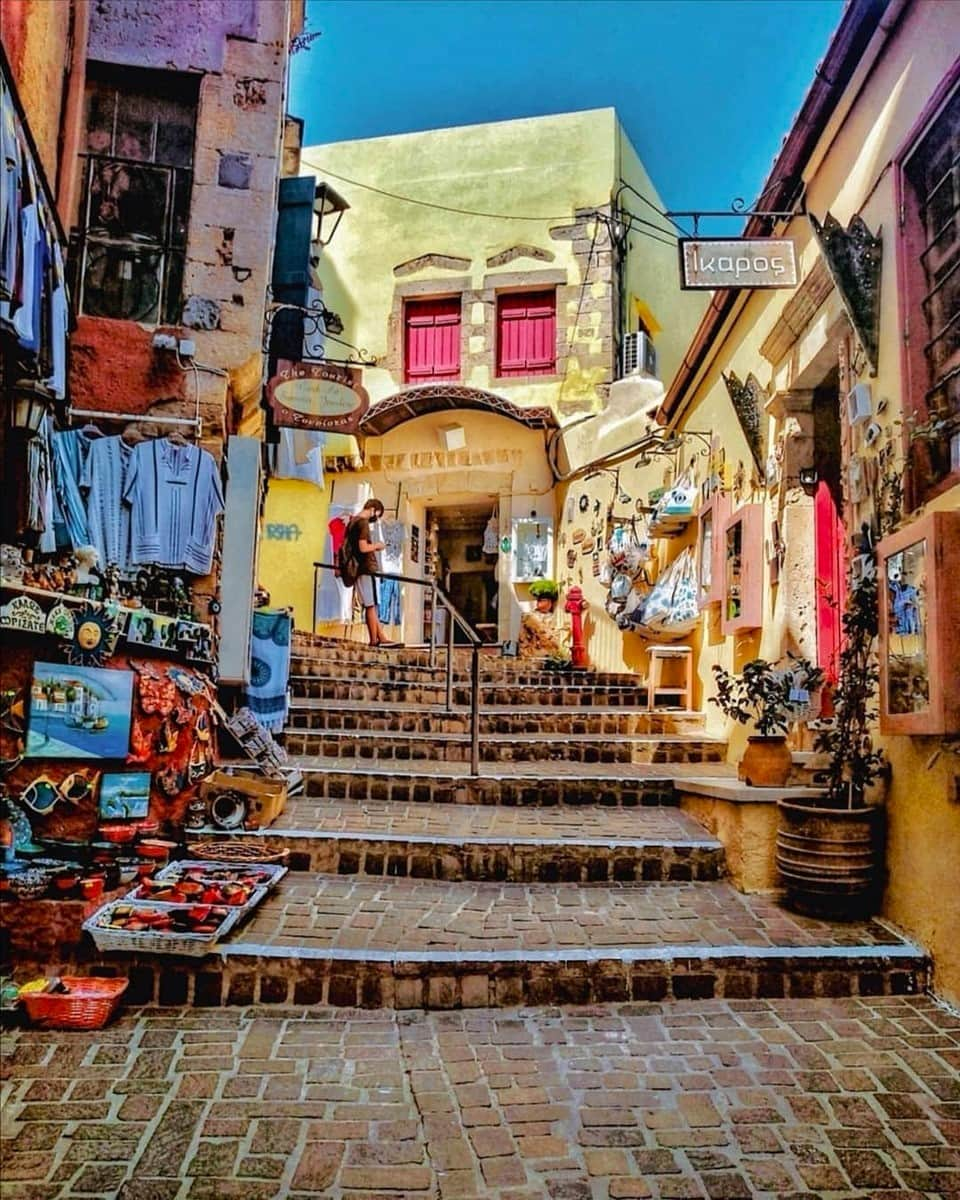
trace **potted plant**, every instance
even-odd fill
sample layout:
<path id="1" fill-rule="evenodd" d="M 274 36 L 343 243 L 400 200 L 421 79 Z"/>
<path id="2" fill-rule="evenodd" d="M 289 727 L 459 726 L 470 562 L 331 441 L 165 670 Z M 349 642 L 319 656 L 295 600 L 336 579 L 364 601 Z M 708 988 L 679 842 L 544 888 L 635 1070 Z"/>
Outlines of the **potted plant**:
<path id="1" fill-rule="evenodd" d="M 747 662 L 738 676 L 717 665 L 713 666 L 718 694 L 711 699 L 727 717 L 741 724 L 753 723 L 755 732 L 748 737 L 747 746 L 738 768 L 738 776 L 749 785 L 765 787 L 784 787 L 792 770 L 792 756 L 786 740 L 786 730 L 797 713 L 796 688 L 808 692 L 820 685 L 823 673 L 804 658 L 793 659 L 790 667 L 783 668 L 760 658 Z"/>
<path id="2" fill-rule="evenodd" d="M 553 611 L 559 595 L 559 587 L 556 581 L 546 578 L 535 580 L 530 586 L 530 594 L 536 603 L 536 610 L 540 612 L 549 613 Z"/>
<path id="3" fill-rule="evenodd" d="M 820 774 L 826 790 L 817 800 L 781 800 L 777 852 L 777 863 L 790 905 L 802 911 L 835 917 L 864 915 L 876 908 L 882 875 L 882 807 L 877 801 L 874 786 L 889 770 L 882 752 L 875 747 L 872 732 L 878 713 L 877 705 L 879 670 L 876 654 L 879 617 L 878 577 L 873 555 L 860 555 L 858 575 L 849 580 L 846 607 L 842 618 L 843 640 L 836 688 L 833 694 L 834 714 L 815 738 L 815 749 L 827 757 Z"/>

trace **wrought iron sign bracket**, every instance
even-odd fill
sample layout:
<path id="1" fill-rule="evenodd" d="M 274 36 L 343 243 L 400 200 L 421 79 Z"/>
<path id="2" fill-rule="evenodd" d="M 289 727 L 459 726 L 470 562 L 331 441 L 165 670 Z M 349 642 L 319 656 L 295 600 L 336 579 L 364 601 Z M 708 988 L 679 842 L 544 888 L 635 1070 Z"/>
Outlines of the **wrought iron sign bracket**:
<path id="1" fill-rule="evenodd" d="M 788 210 L 769 210 L 747 209 L 745 200 L 740 196 L 733 200 L 729 210 L 670 210 L 662 214 L 672 221 L 676 218 L 690 218 L 693 222 L 693 237 L 699 237 L 699 223 L 701 218 L 768 218 L 772 220 L 790 220 L 798 216 L 806 215 L 805 194 L 801 196 L 798 207 Z"/>
<path id="2" fill-rule="evenodd" d="M 827 267 L 858 340 L 867 358 L 872 376 L 876 376 L 878 369 L 882 235 L 873 235 L 859 214 L 854 215 L 845 229 L 828 210 L 822 225 L 811 212 L 809 219 Z"/>

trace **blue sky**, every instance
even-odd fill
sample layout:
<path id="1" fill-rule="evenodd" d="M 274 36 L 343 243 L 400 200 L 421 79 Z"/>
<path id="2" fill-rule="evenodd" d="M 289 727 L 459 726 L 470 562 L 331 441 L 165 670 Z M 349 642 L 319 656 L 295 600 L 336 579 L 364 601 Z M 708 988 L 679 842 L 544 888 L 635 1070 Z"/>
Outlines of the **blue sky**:
<path id="1" fill-rule="evenodd" d="M 323 34 L 294 58 L 291 111 L 305 118 L 307 144 L 614 105 L 668 208 L 726 208 L 737 195 L 753 200 L 794 117 L 842 12 L 842 0 L 307 0 L 307 28 Z M 723 222 L 723 232 L 738 233 L 739 223 Z"/>

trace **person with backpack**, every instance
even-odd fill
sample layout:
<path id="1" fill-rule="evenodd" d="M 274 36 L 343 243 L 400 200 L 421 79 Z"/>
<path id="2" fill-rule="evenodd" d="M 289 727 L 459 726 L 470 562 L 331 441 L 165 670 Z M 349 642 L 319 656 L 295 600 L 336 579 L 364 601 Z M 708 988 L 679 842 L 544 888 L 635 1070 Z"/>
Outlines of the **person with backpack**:
<path id="1" fill-rule="evenodd" d="M 378 552 L 385 548 L 384 542 L 373 542 L 370 527 L 371 520 L 379 520 L 384 511 L 384 505 L 379 499 L 370 498 L 361 510 L 350 520 L 340 552 L 338 565 L 341 581 L 345 586 L 353 586 L 363 608 L 371 646 L 390 647 L 402 645 L 386 639 L 377 611 L 376 574 L 379 570 Z"/>

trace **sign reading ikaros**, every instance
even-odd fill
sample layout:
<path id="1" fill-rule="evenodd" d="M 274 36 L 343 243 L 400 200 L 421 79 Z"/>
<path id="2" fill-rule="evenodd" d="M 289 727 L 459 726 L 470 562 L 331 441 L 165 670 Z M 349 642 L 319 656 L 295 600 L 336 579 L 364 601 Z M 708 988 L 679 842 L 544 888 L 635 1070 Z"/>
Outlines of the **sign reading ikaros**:
<path id="1" fill-rule="evenodd" d="M 685 290 L 737 288 L 741 289 L 792 288 L 798 285 L 794 242 L 789 239 L 679 239 L 681 287 Z"/>

